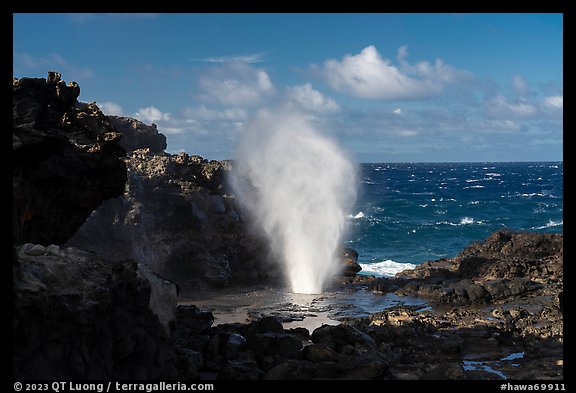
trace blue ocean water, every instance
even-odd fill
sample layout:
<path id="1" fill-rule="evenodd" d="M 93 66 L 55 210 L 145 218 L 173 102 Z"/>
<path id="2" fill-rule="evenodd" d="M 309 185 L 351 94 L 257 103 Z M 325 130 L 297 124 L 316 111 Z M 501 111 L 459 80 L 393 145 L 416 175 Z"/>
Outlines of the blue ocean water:
<path id="1" fill-rule="evenodd" d="M 361 164 L 361 184 L 359 197 L 353 212 L 348 218 L 347 245 L 357 250 L 364 273 L 388 275 L 423 262 L 444 257 L 453 257 L 471 242 L 481 240 L 498 229 L 522 230 L 549 233 L 563 233 L 563 162 L 496 162 L 489 163 L 373 163 Z"/>

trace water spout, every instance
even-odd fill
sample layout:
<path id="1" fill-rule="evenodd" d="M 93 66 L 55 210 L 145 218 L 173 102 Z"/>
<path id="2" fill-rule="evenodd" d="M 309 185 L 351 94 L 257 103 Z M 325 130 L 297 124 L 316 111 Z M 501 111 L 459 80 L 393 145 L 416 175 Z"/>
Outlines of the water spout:
<path id="1" fill-rule="evenodd" d="M 355 200 L 357 191 L 356 168 L 334 141 L 321 134 L 303 115 L 293 112 L 270 113 L 266 112 L 261 114 L 244 130 L 238 151 L 237 169 L 232 178 L 232 185 L 240 201 L 269 240 L 275 258 L 282 263 L 289 285 L 294 293 L 320 293 L 341 269 L 339 252 L 345 228 L 346 217 Z"/>

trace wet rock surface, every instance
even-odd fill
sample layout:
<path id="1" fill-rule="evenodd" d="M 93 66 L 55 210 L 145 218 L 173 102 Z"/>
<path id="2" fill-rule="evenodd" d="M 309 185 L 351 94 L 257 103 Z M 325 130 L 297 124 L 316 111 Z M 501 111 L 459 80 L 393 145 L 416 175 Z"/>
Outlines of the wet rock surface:
<path id="1" fill-rule="evenodd" d="M 271 311 L 275 318 L 262 312 L 249 314 L 253 321 L 246 324 L 223 324 L 212 327 L 208 333 L 213 342 L 217 338 L 218 357 L 213 351 L 211 366 L 199 371 L 199 378 L 241 379 L 249 375 L 251 379 L 429 379 L 557 380 L 563 378 L 563 313 L 560 307 L 563 255 L 562 236 L 530 233 L 496 232 L 482 242 L 474 243 L 454 259 L 429 262 L 417 269 L 399 274 L 385 283 L 372 277 L 359 277 L 345 287 L 353 291 L 370 285 L 381 294 L 385 287 L 408 292 L 412 279 L 418 283 L 417 288 L 429 286 L 434 289 L 425 292 L 428 305 L 396 305 L 364 317 L 333 317 L 341 321 L 337 326 L 324 325 L 303 334 L 282 327 L 289 307 L 283 305 L 284 312 Z M 458 287 L 465 289 L 467 296 L 446 295 L 458 293 Z M 296 306 L 291 312 L 300 313 Z"/>
<path id="2" fill-rule="evenodd" d="M 454 258 L 424 262 L 414 269 L 398 273 L 394 279 L 382 278 L 372 284 L 373 288 L 385 292 L 395 291 L 397 294 L 427 297 L 430 303 L 459 305 L 492 303 L 539 295 L 551 296 L 557 298 L 562 291 L 563 285 L 563 236 L 559 234 L 551 234 L 497 231 L 481 242 L 473 243 Z"/>

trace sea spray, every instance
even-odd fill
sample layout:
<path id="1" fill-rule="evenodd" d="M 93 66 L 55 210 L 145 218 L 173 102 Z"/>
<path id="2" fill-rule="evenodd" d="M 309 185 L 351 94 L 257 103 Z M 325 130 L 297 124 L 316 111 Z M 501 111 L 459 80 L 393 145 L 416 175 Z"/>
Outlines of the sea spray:
<path id="1" fill-rule="evenodd" d="M 277 113 L 262 111 L 244 131 L 240 141 L 236 167 L 231 178 L 231 184 L 241 204 L 251 215 L 257 226 L 264 232 L 270 243 L 274 259 L 282 263 L 289 285 L 294 293 L 320 293 L 341 269 L 340 253 L 347 215 L 355 200 L 357 190 L 356 167 L 334 141 L 323 135 L 300 113 L 288 111 Z"/>

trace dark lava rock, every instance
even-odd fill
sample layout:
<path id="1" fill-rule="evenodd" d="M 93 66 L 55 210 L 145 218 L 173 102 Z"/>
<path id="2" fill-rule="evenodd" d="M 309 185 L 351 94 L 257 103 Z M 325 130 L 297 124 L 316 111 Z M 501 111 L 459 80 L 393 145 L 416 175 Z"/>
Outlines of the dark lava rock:
<path id="1" fill-rule="evenodd" d="M 176 309 L 176 315 L 179 327 L 187 329 L 189 335 L 200 335 L 208 332 L 214 321 L 214 317 L 211 312 L 201 311 L 197 306 L 191 305 L 178 305 Z"/>
<path id="2" fill-rule="evenodd" d="M 303 352 L 304 358 L 314 363 L 318 363 L 328 361 L 333 361 L 337 359 L 339 355 L 336 351 L 324 345 L 320 344 L 311 344 L 304 347 Z"/>
<path id="3" fill-rule="evenodd" d="M 375 349 L 375 344 L 373 339 L 365 333 L 352 326 L 344 324 L 334 326 L 330 325 L 324 325 L 314 330 L 312 334 L 312 341 L 316 344 L 321 344 L 337 352 L 342 352 L 350 346 L 363 352 Z"/>
<path id="4" fill-rule="evenodd" d="M 188 292 L 207 288 L 279 280 L 279 269 L 268 262 L 268 245 L 253 233 L 243 217 L 234 197 L 227 194 L 225 178 L 231 167 L 229 161 L 210 161 L 183 153 L 176 155 L 162 153 L 154 154 L 148 148 L 131 152 L 126 160 L 129 176 L 124 195 L 105 202 L 86 222 L 69 242 L 72 246 L 97 252 L 108 260 L 117 261 L 129 258 L 141 263 L 146 263 L 156 272 L 178 284 L 183 291 Z"/>
<path id="5" fill-rule="evenodd" d="M 119 132 L 123 134 L 119 144 L 127 151 L 130 152 L 138 149 L 147 148 L 153 153 L 163 153 L 167 146 L 166 137 L 164 134 L 158 132 L 157 126 L 153 123 L 149 126 L 139 120 L 127 117 L 115 116 L 108 116 L 109 123 Z"/>
<path id="6" fill-rule="evenodd" d="M 493 301 L 524 296 L 530 291 L 555 296 L 562 290 L 563 268 L 563 236 L 559 234 L 549 234 L 503 231 L 497 231 L 482 242 L 474 242 L 454 258 L 426 262 L 419 265 L 414 269 L 398 273 L 395 279 L 381 279 L 375 286 L 380 289 L 394 290 L 401 294 L 428 297 L 433 302 L 459 305 L 470 304 L 485 304 Z"/>
<path id="7" fill-rule="evenodd" d="M 177 376 L 176 362 L 177 356 L 169 341 L 170 330 L 175 318 L 176 294 L 175 286 L 152 273 L 147 266 L 131 262 L 112 264 L 103 261 L 91 253 L 70 248 L 62 249 L 54 245 L 49 247 L 27 244 L 18 251 L 19 266 L 15 273 L 13 306 L 13 378 L 18 379 L 71 380 L 90 379 L 140 379 L 173 378 Z"/>
<path id="8" fill-rule="evenodd" d="M 342 253 L 343 261 L 343 266 L 342 275 L 346 277 L 354 277 L 357 273 L 361 271 L 362 269 L 359 263 L 357 262 L 358 258 L 358 252 L 350 248 L 344 248 Z"/>
<path id="9" fill-rule="evenodd" d="M 120 135 L 94 103 L 88 104 L 76 101 L 81 89 L 75 82 L 65 83 L 57 72 L 50 72 L 47 78 L 22 78 L 13 80 L 13 242 L 30 242 L 46 245 L 63 243 L 73 235 L 91 213 L 105 200 L 122 194 L 126 180 L 126 166 L 120 158 L 125 155 L 125 150 L 119 145 Z"/>

